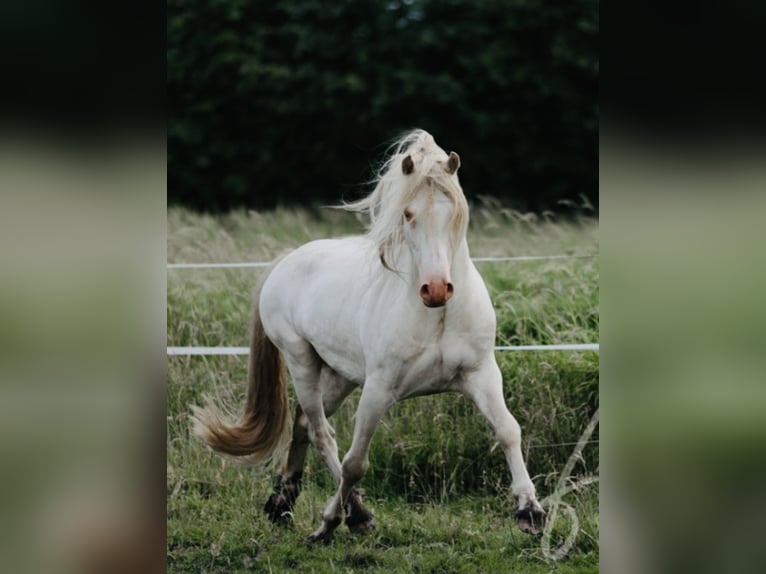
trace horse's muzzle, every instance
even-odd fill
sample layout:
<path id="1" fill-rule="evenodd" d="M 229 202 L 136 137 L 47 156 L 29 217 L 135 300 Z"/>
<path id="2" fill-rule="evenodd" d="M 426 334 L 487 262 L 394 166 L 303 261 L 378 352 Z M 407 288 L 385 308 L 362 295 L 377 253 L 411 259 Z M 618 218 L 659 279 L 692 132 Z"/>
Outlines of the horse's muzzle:
<path id="1" fill-rule="evenodd" d="M 454 288 L 451 282 L 443 281 L 433 281 L 428 283 L 424 283 L 420 289 L 420 296 L 424 304 L 430 308 L 436 308 L 444 306 L 454 293 Z"/>

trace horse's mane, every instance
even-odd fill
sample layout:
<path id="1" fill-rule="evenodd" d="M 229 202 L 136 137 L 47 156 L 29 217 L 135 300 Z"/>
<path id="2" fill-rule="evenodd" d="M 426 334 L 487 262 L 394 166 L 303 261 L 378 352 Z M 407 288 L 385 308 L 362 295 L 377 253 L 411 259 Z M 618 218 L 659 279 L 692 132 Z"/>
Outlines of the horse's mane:
<path id="1" fill-rule="evenodd" d="M 456 173 L 452 174 L 446 170 L 448 155 L 425 130 L 416 129 L 403 135 L 390 146 L 388 155 L 371 182 L 375 187 L 369 195 L 355 202 L 345 202 L 339 207 L 351 211 L 369 215 L 367 236 L 379 249 L 381 259 L 386 267 L 396 259 L 397 251 L 402 242 L 402 231 L 403 211 L 424 187 L 435 188 L 444 193 L 453 202 L 455 209 L 451 224 L 453 247 L 465 237 L 468 221 L 468 206 Z M 414 164 L 414 171 L 407 175 L 403 173 L 402 162 L 410 154 Z"/>

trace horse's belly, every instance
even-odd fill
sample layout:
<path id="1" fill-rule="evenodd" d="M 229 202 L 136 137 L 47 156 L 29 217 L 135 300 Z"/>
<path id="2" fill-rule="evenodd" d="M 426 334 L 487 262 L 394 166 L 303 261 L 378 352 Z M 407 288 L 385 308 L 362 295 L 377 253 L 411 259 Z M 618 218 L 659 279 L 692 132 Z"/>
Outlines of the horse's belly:
<path id="1" fill-rule="evenodd" d="M 323 340 L 313 341 L 309 340 L 315 350 L 324 363 L 341 376 L 346 379 L 359 385 L 363 384 L 365 376 L 363 355 L 354 352 L 348 347 L 342 348 L 337 348 L 333 345 L 329 345 Z"/>

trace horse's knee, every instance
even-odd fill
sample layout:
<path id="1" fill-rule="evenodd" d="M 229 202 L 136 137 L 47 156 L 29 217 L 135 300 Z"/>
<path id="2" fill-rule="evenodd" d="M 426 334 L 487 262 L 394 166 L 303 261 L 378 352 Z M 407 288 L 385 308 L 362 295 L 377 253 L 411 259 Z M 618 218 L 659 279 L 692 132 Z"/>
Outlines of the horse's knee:
<path id="1" fill-rule="evenodd" d="M 305 413 L 301 410 L 297 408 L 294 423 L 293 434 L 299 433 L 308 437 L 309 427 L 309 420 Z"/>
<path id="2" fill-rule="evenodd" d="M 366 458 L 350 457 L 346 457 L 342 464 L 343 479 L 352 483 L 352 484 L 357 482 L 362 479 L 369 466 L 369 462 Z"/>
<path id="3" fill-rule="evenodd" d="M 521 445 L 521 427 L 515 419 L 511 418 L 508 420 L 504 421 L 502 425 L 499 425 L 496 431 L 497 437 L 500 443 L 506 448 L 512 448 Z"/>
<path id="4" fill-rule="evenodd" d="M 326 425 L 318 430 L 310 426 L 309 431 L 310 440 L 319 453 L 319 454 L 323 456 L 330 451 L 335 440 L 334 437 L 334 431 L 330 425 Z"/>

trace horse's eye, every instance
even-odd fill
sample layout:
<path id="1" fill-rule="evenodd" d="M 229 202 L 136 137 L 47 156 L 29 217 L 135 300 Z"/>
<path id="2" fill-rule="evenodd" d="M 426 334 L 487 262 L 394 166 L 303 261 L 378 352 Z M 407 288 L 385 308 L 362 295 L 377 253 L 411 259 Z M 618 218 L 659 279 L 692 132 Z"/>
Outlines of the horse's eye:
<path id="1" fill-rule="evenodd" d="M 414 215 L 409 209 L 405 209 L 404 214 L 405 219 L 408 223 L 409 222 L 413 219 Z"/>

